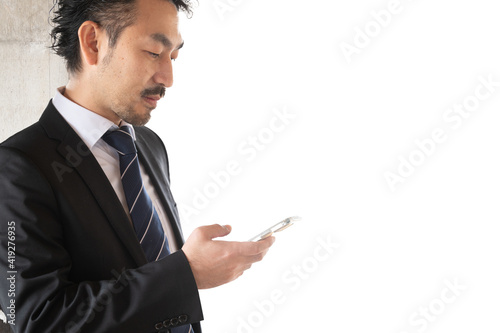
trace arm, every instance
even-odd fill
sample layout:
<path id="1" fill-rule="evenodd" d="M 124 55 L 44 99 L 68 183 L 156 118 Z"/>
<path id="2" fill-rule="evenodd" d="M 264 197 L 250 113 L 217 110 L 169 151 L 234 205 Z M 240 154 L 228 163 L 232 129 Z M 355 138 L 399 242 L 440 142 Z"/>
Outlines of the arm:
<path id="1" fill-rule="evenodd" d="M 97 281 L 73 282 L 69 277 L 72 264 L 72 259 L 65 246 L 64 217 L 50 183 L 44 177 L 42 172 L 23 154 L 13 149 L 1 147 L 0 152 L 0 235 L 0 301 L 4 309 L 14 300 L 16 317 L 14 331 L 23 333 L 38 332 L 156 332 L 155 325 L 168 319 L 185 315 L 188 322 L 197 322 L 203 319 L 196 283 L 187 259 L 181 250 L 160 261 L 149 263 L 141 267 L 124 271 L 110 267 L 116 278 Z M 8 232 L 9 222 L 15 222 L 15 269 L 17 273 L 9 274 L 8 248 L 9 244 Z M 10 282 L 6 279 L 15 276 L 15 297 L 9 297 Z"/>

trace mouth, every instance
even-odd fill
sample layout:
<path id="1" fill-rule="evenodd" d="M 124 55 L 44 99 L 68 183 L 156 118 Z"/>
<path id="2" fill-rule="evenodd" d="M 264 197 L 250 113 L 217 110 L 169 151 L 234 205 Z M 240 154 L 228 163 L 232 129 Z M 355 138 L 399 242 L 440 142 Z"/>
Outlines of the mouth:
<path id="1" fill-rule="evenodd" d="M 148 105 L 149 105 L 154 108 L 156 108 L 158 100 L 160 100 L 160 96 L 158 95 L 152 95 L 150 96 L 144 96 L 142 97 Z"/>

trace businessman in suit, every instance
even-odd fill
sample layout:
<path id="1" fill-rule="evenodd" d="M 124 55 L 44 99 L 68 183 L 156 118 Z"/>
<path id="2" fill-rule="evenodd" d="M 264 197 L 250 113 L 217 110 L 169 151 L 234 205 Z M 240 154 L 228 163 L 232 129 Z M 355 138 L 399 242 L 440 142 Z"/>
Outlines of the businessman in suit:
<path id="1" fill-rule="evenodd" d="M 59 0 L 54 20 L 53 49 L 65 58 L 69 75 L 69 84 L 58 89 L 37 123 L 18 133 L 0 145 L 0 302 L 15 332 L 123 332 L 127 333 L 166 332 L 201 332 L 200 322 L 203 318 L 198 290 L 215 287 L 236 279 L 255 262 L 261 260 L 274 241 L 274 237 L 258 242 L 231 242 L 212 239 L 225 236 L 232 230 L 230 226 L 213 225 L 197 228 L 184 243 L 175 201 L 170 190 L 167 152 L 159 137 L 145 126 L 158 101 L 173 82 L 172 63 L 178 56 L 183 40 L 178 30 L 178 11 L 190 11 L 189 1 L 175 0 Z"/>

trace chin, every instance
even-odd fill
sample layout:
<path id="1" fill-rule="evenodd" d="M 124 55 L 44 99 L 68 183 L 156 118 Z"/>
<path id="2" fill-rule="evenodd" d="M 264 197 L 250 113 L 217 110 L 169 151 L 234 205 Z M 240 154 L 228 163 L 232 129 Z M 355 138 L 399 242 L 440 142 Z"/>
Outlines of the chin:
<path id="1" fill-rule="evenodd" d="M 120 118 L 121 119 L 130 124 L 134 126 L 142 126 L 146 125 L 149 121 L 151 117 L 151 111 L 153 110 L 146 110 L 146 111 L 140 114 L 139 113 L 135 111 L 131 111 L 125 112 L 121 114 L 117 113 L 117 114 Z"/>
<path id="2" fill-rule="evenodd" d="M 151 117 L 149 116 L 151 115 L 146 115 L 148 116 L 139 117 L 131 119 L 130 121 L 126 120 L 124 121 L 126 121 L 134 126 L 142 126 L 146 125 L 149 121 Z"/>

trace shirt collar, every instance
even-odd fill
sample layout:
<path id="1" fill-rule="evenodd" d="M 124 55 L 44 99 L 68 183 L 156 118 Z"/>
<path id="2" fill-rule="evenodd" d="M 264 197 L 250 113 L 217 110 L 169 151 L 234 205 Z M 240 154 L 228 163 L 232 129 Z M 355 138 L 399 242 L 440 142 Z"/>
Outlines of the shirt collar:
<path id="1" fill-rule="evenodd" d="M 111 121 L 75 103 L 64 96 L 65 87 L 60 87 L 57 90 L 52 102 L 54 106 L 87 146 L 90 150 L 108 130 L 115 130 L 119 127 Z M 134 129 L 132 125 L 122 120 L 119 126 L 126 126 L 130 127 L 132 136 L 136 140 Z"/>

